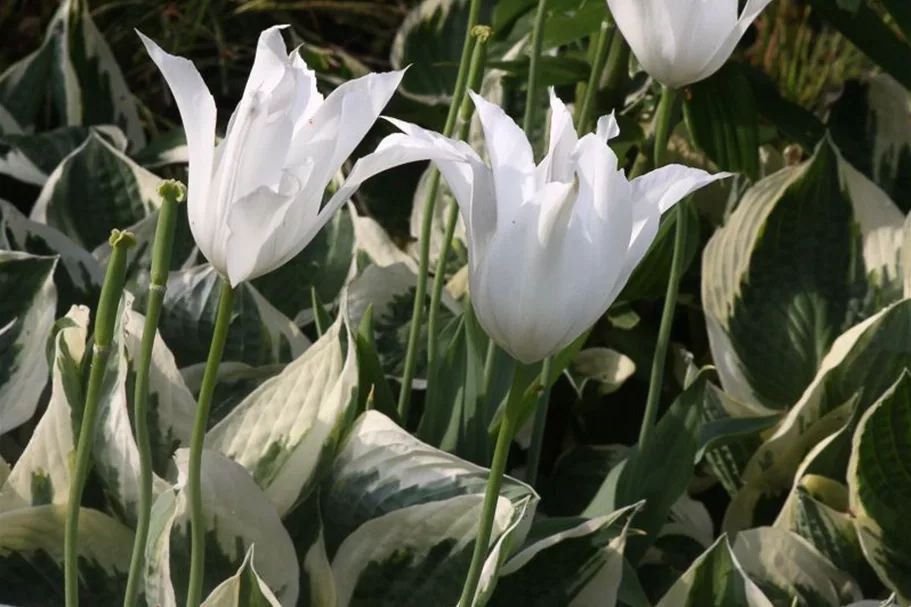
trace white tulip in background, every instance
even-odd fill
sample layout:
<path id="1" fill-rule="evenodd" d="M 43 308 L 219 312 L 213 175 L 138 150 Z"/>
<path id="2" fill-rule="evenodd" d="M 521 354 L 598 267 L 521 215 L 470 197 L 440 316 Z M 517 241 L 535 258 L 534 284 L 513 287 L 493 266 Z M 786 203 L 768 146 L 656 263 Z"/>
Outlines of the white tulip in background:
<path id="1" fill-rule="evenodd" d="M 489 166 L 466 144 L 402 121 L 389 119 L 405 133 L 387 137 L 374 153 L 362 159 L 348 178 L 358 182 L 384 169 L 387 162 L 401 163 L 403 157 L 433 159 L 455 195 L 466 227 L 469 252 L 470 295 L 478 320 L 494 341 L 523 364 L 537 362 L 569 345 L 609 308 L 656 237 L 661 214 L 694 190 L 726 176 L 672 164 L 629 182 L 607 142 L 620 132 L 612 115 L 599 119 L 597 133 L 578 138 L 569 111 L 551 90 L 551 123 L 549 152 L 537 167 L 526 135 L 500 108 L 472 94 L 485 135 Z"/>
<path id="2" fill-rule="evenodd" d="M 707 78 L 719 70 L 727 60 L 750 25 L 771 0 L 747 0 L 743 12 L 738 16 L 738 0 L 606 0 L 617 26 L 643 69 L 662 84 L 670 88 L 679 88 Z"/>
<path id="3" fill-rule="evenodd" d="M 320 211 L 324 191 L 339 168 L 370 129 L 400 83 L 403 72 L 372 74 L 344 83 L 324 99 L 316 87 L 316 78 L 296 50 L 289 54 L 280 31 L 284 26 L 276 26 L 261 32 L 255 58 L 242 98 L 229 122 L 224 141 L 215 148 L 216 107 L 213 98 L 192 62 L 168 54 L 140 33 L 149 54 L 163 74 L 176 101 L 186 134 L 189 151 L 188 213 L 190 226 L 198 247 L 220 274 L 227 276 L 233 286 L 276 269 L 300 252 L 345 200 L 337 197 Z"/>

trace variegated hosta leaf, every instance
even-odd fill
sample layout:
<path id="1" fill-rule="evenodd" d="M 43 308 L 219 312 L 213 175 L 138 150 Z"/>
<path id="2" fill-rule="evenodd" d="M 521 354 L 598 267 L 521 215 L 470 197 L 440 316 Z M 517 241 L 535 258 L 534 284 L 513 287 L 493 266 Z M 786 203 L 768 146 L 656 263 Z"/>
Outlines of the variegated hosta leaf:
<path id="1" fill-rule="evenodd" d="M 206 264 L 173 273 L 169 277 L 159 327 L 162 336 L 174 354 L 180 368 L 206 360 L 217 313 L 221 284 L 221 278 L 210 265 Z M 308 341 L 293 322 L 282 314 L 249 283 L 243 283 L 234 292 L 234 314 L 230 322 L 223 360 L 248 363 L 257 366 L 293 360 L 307 347 Z"/>
<path id="2" fill-rule="evenodd" d="M 64 534 L 66 511 L 65 505 L 45 505 L 0 513 L 0 578 L 3 582 L 0 592 L 0 599 L 18 605 L 52 606 L 64 604 Z M 133 538 L 132 531 L 110 517 L 95 510 L 82 507 L 80 511 L 77 541 L 80 603 L 87 605 L 119 605 L 125 592 Z"/>
<path id="3" fill-rule="evenodd" d="M 823 476 L 805 475 L 790 494 L 775 523 L 776 527 L 783 528 L 804 538 L 831 561 L 837 568 L 853 576 L 863 588 L 874 588 L 880 584 L 866 560 L 854 524 L 854 517 L 848 513 L 848 491 L 845 485 Z"/>
<path id="4" fill-rule="evenodd" d="M 773 603 L 763 593 L 757 585 L 749 578 L 733 553 L 726 535 L 722 535 L 704 554 L 699 557 L 677 581 L 656 605 L 656 607 L 706 607 L 710 605 L 727 605 L 743 607 L 774 607 Z"/>
<path id="5" fill-rule="evenodd" d="M 496 589 L 490 602 L 491 607 L 516 605 L 539 606 L 564 605 L 568 607 L 582 607 L 590 605 L 615 606 L 623 572 L 623 553 L 629 526 L 641 504 L 624 508 L 612 514 L 586 520 L 581 518 L 567 520 L 565 528 L 553 533 L 545 531 L 564 521 L 557 519 L 544 519 L 532 527 L 525 545 L 502 567 Z"/>
<path id="6" fill-rule="evenodd" d="M 36 134 L 6 135 L 0 138 L 0 174 L 7 175 L 23 182 L 39 186 L 43 186 L 54 169 L 70 154 L 82 144 L 91 133 L 96 133 L 103 137 L 121 152 L 126 149 L 128 142 L 120 129 L 115 126 L 97 126 L 93 127 L 71 126 Z"/>
<path id="7" fill-rule="evenodd" d="M 795 599 L 807 607 L 838 607 L 863 598 L 860 588 L 851 576 L 840 570 L 806 540 L 785 530 L 772 527 L 761 527 L 743 531 L 737 534 L 733 544 L 733 554 L 749 577 L 760 587 L 769 599 L 777 603 L 790 605 Z"/>
<path id="8" fill-rule="evenodd" d="M 244 466 L 283 516 L 309 491 L 317 480 L 317 473 L 323 453 L 334 448 L 333 436 L 338 436 L 341 422 L 348 416 L 355 401 L 358 375 L 355 341 L 343 312 L 325 334 L 278 375 L 264 382 L 206 435 L 206 447 L 220 452 Z"/>
<path id="9" fill-rule="evenodd" d="M 911 501 L 911 376 L 906 369 L 897 381 L 864 415 L 854 436 L 848 471 L 848 480 L 850 507 L 855 516 L 855 523 L 860 541 L 868 560 L 883 582 L 897 593 L 900 600 L 906 603 L 911 601 L 911 545 L 908 541 L 908 505 Z"/>
<path id="10" fill-rule="evenodd" d="M 48 97 L 53 102 L 58 118 L 66 125 L 80 125 L 115 124 L 121 128 L 135 149 L 145 146 L 145 136 L 134 101 L 112 52 L 91 18 L 87 3 L 80 0 L 63 0 L 47 29 L 44 42 L 38 50 L 12 66 L 0 76 L 0 100 L 22 126 L 32 126 Z"/>
<path id="11" fill-rule="evenodd" d="M 352 204 L 349 209 L 353 223 L 355 238 L 355 247 L 357 254 L 363 259 L 358 265 L 370 263 L 376 266 L 385 267 L 400 263 L 405 265 L 411 272 L 416 273 L 418 268 L 417 262 L 412 257 L 397 246 L 389 234 L 378 221 L 368 216 L 360 216 Z"/>
<path id="12" fill-rule="evenodd" d="M 911 210 L 911 128 L 911 122 L 908 118 L 911 111 L 911 96 L 905 88 L 887 73 L 872 75 L 866 82 L 847 81 L 841 97 L 831 108 L 828 125 L 833 138 L 842 150 L 847 160 L 865 175 L 876 183 L 905 211 Z"/>
<path id="13" fill-rule="evenodd" d="M 636 370 L 636 365 L 629 357 L 615 350 L 604 347 L 595 347 L 582 350 L 574 358 L 568 370 L 568 374 L 580 399 L 588 381 L 596 382 L 599 394 L 606 395 L 618 390 L 626 380 L 633 376 Z"/>
<path id="14" fill-rule="evenodd" d="M 107 486 L 111 498 L 118 506 L 122 515 L 132 524 L 137 519 L 140 485 L 139 450 L 134 438 L 131 420 L 134 396 L 135 373 L 146 318 L 132 310 L 132 296 L 126 292 L 120 303 L 100 398 L 94 445 L 94 457 L 98 473 Z M 150 436 L 153 470 L 162 475 L 166 473 L 171 457 L 179 445 L 188 443 L 196 405 L 193 397 L 183 383 L 173 357 L 160 337 L 156 335 L 150 366 L 148 404 L 148 421 Z M 168 484 L 157 475 L 153 475 L 153 492 L 157 493 L 166 489 Z"/>
<path id="15" fill-rule="evenodd" d="M 823 140 L 812 159 L 799 166 L 785 169 L 762 180 L 749 189 L 728 223 L 713 236 L 703 253 L 702 294 L 713 357 L 726 392 L 739 400 L 784 410 L 793 405 L 814 378 L 835 338 L 877 306 L 892 301 L 900 294 L 901 270 L 899 264 L 903 215 L 884 192 L 844 161 L 829 139 Z"/>
<path id="16" fill-rule="evenodd" d="M 425 605 L 454 605 L 458 602 L 471 559 L 484 495 L 461 495 L 447 499 L 399 508 L 366 522 L 343 541 L 332 561 L 332 570 L 336 583 L 339 607 L 374 606 L 418 607 Z M 524 503 L 514 506 L 506 497 L 500 497 L 497 503 L 491 540 L 492 544 L 511 526 L 525 518 Z"/>
<path id="17" fill-rule="evenodd" d="M 236 574 L 215 588 L 202 604 L 202 607 L 281 607 L 279 601 L 260 577 L 253 566 L 254 546 L 251 546 L 241 567 Z"/>
<path id="18" fill-rule="evenodd" d="M 25 253 L 0 250 L 0 360 L 0 435 L 28 421 L 34 414 L 47 379 L 46 341 L 54 321 L 57 299 L 53 276 L 58 261 L 57 257 L 39 257 Z"/>
<path id="19" fill-rule="evenodd" d="M 160 205 L 157 190 L 160 178 L 140 167 L 96 132 L 91 132 L 83 144 L 66 157 L 49 176 L 32 210 L 30 218 L 35 221 L 48 224 L 61 230 L 82 247 L 91 249 L 108 240 L 111 229 L 123 229 L 140 221 Z"/>
<path id="20" fill-rule="evenodd" d="M 434 209 L 431 232 L 429 260 L 432 268 L 436 267 L 443 244 L 447 218 L 452 207 L 457 204 L 445 180 L 441 179 Z M 409 252 L 413 258 L 417 259 L 421 256 L 416 244 L 420 242 L 420 238 L 429 189 L 431 172 L 434 168 L 428 167 L 421 176 L 414 193 L 410 221 L 410 231 L 415 244 L 409 248 Z M 466 232 L 463 220 L 459 213 L 452 245 L 446 265 L 448 275 L 467 263 Z"/>
<path id="21" fill-rule="evenodd" d="M 350 212 L 342 208 L 307 246 L 304 250 L 278 269 L 254 280 L 253 285 L 285 315 L 300 324 L 302 312 L 311 310 L 311 288 L 315 288 L 322 302 L 332 302 L 337 298 L 349 275 L 354 255 L 355 233 Z"/>
<path id="22" fill-rule="evenodd" d="M 55 278 L 58 294 L 58 309 L 61 315 L 74 303 L 85 303 L 98 301 L 95 295 L 103 280 L 104 272 L 100 264 L 90 253 L 79 246 L 63 233 L 52 227 L 42 223 L 31 221 L 10 203 L 0 199 L 0 248 L 27 252 L 36 255 L 58 255 L 59 260 Z"/>
<path id="23" fill-rule="evenodd" d="M 293 544 L 270 500 L 264 495 L 244 468 L 216 452 L 203 450 L 201 477 L 202 502 L 206 518 L 206 567 L 203 585 L 204 593 L 210 593 L 224 580 L 233 576 L 245 563 L 248 551 L 254 544 L 258 548 L 251 564 L 283 607 L 296 606 L 299 592 L 299 567 Z M 190 549 L 189 508 L 185 488 L 188 454 L 187 449 L 179 449 L 174 457 L 179 481 L 177 485 L 160 493 L 153 507 L 149 538 L 146 545 L 145 602 L 148 607 L 175 607 L 184 603 L 188 579 Z"/>
<path id="24" fill-rule="evenodd" d="M 63 320 L 58 323 L 59 329 L 54 340 L 55 346 L 51 372 L 51 396 L 46 410 L 39 421 L 25 449 L 18 459 L 0 491 L 0 512 L 22 507 L 49 504 L 65 504 L 68 500 L 70 477 L 69 469 L 71 453 L 75 450 L 74 437 L 82 406 L 82 378 L 80 370 L 86 351 L 86 343 L 89 321 L 89 311 L 86 307 L 74 306 Z M 80 403 L 75 412 L 69 403 Z"/>
<path id="25" fill-rule="evenodd" d="M 367 267 L 348 287 L 348 303 L 352 325 L 358 325 L 367 306 L 372 304 L 374 308 L 377 349 L 380 354 L 381 363 L 386 374 L 397 378 L 401 377 L 411 321 L 417 278 L 416 274 L 403 262 L 383 267 L 372 265 Z M 426 325 L 421 330 L 422 337 L 419 341 L 416 372 L 413 387 L 424 388 L 426 384 Z M 460 309 L 460 305 L 444 292 L 440 316 L 441 326 L 445 326 Z"/>
<path id="26" fill-rule="evenodd" d="M 23 130 L 13 115 L 0 103 L 0 135 L 4 134 L 9 135 L 16 135 L 23 134 Z"/>
<path id="27" fill-rule="evenodd" d="M 488 470 L 422 443 L 382 414 L 368 410 L 355 423 L 342 444 L 327 479 L 322 499 L 322 509 L 328 554 L 334 555 L 339 546 L 349 535 L 366 522 L 402 508 L 444 500 L 466 494 L 481 495 L 485 492 Z M 527 516 L 532 516 L 537 496 L 530 487 L 506 476 L 500 493 L 514 504 L 530 495 L 534 497 Z"/>
<path id="28" fill-rule="evenodd" d="M 186 134 L 181 126 L 152 139 L 144 148 L 132 154 L 133 159 L 138 163 L 146 168 L 151 169 L 177 164 L 187 164 L 189 160 L 189 152 L 186 140 Z"/>
<path id="29" fill-rule="evenodd" d="M 727 517 L 725 529 L 731 531 L 752 526 L 752 512 L 761 495 L 779 493 L 789 490 L 802 460 L 813 447 L 827 436 L 843 427 L 852 416 L 867 409 L 896 379 L 904 369 L 911 366 L 911 343 L 906 337 L 911 331 L 911 299 L 893 304 L 839 336 L 822 362 L 819 372 L 799 400 L 787 414 L 773 435 L 767 439 L 751 458 L 743 474 L 743 486 L 735 498 Z"/>
<path id="30" fill-rule="evenodd" d="M 286 365 L 280 363 L 257 367 L 243 363 L 226 361 L 219 365 L 215 388 L 209 418 L 209 426 L 213 427 L 226 416 L 245 398 L 265 381 L 277 375 L 283 371 Z M 193 395 L 198 396 L 204 376 L 206 362 L 201 362 L 180 369 L 180 373 L 186 385 Z"/>

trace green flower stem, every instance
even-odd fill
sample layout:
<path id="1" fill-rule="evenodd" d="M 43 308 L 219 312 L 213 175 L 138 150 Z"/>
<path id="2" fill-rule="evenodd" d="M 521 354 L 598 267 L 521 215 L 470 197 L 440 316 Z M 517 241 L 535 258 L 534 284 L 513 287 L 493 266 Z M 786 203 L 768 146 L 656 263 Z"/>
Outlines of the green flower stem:
<path id="1" fill-rule="evenodd" d="M 187 595 L 187 607 L 199 607 L 201 600 L 204 571 L 206 525 L 202 503 L 201 480 L 201 460 L 210 407 L 216 383 L 218 370 L 223 354 L 233 309 L 234 292 L 226 278 L 222 277 L 222 283 L 218 310 L 212 339 L 198 400 L 198 404 L 191 436 L 187 481 L 187 494 L 190 507 L 191 537 L 191 553 L 190 574 Z"/>
<path id="2" fill-rule="evenodd" d="M 403 423 L 407 424 L 410 407 L 411 387 L 414 377 L 417 359 L 417 350 L 424 311 L 426 295 L 427 277 L 429 266 L 430 243 L 436 197 L 440 176 L 436 170 L 432 170 L 428 186 L 428 192 L 424 205 L 424 214 L 421 228 L 419 265 L 412 318 L 405 358 L 400 392 L 398 402 L 398 412 Z M 478 22 L 481 4 L 480 0 L 471 0 L 467 25 L 456 83 L 454 89 L 452 100 L 442 134 L 447 137 L 451 136 L 455 126 L 461 104 L 464 97 L 468 78 L 469 66 L 476 38 L 471 34 Z"/>
<path id="3" fill-rule="evenodd" d="M 448 211 L 445 223 L 445 231 L 435 270 L 428 316 L 428 373 L 431 374 L 435 368 L 439 336 L 439 313 L 446 273 L 445 269 L 459 215 L 458 204 L 452 204 Z M 478 85 L 484 69 L 485 51 L 486 43 L 492 31 L 488 26 L 476 26 L 471 34 L 477 39 L 472 54 L 467 84 L 469 89 L 475 89 Z M 458 138 L 462 140 L 467 139 L 470 129 L 473 106 L 466 94 L 463 99 L 461 111 L 461 122 Z M 439 186 L 439 173 L 434 169 L 437 179 L 434 185 Z M 433 191 L 432 196 L 436 197 L 437 192 Z"/>
<path id="4" fill-rule="evenodd" d="M 144 556 L 151 514 L 152 490 L 152 458 L 147 409 L 149 377 L 153 348 L 170 268 L 172 248 L 178 213 L 178 204 L 186 198 L 186 189 L 179 181 L 168 180 L 159 185 L 158 192 L 162 199 L 153 246 L 149 288 L 145 322 L 136 372 L 134 391 L 134 416 L 135 432 L 140 460 L 140 489 L 138 519 L 125 598 L 123 607 L 134 607 L 137 601 L 139 586 L 143 578 Z"/>
<path id="5" fill-rule="evenodd" d="M 538 107 L 535 99 L 539 85 L 540 63 L 540 56 L 542 51 L 544 27 L 547 0 L 539 0 L 533 29 L 530 56 L 530 61 L 525 110 L 523 120 L 523 129 L 530 140 L 530 133 L 533 127 Z"/>
<path id="6" fill-rule="evenodd" d="M 538 376 L 533 367 L 516 362 L 512 383 L 499 431 L 494 454 L 490 470 L 469 572 L 465 582 L 458 607 L 472 607 L 489 545 L 497 503 L 511 443 L 518 428 L 523 400 L 527 390 Z"/>
<path id="7" fill-rule="evenodd" d="M 667 287 L 660 327 L 652 364 L 646 408 L 639 435 L 639 450 L 643 449 L 655 425 L 665 369 L 670 336 L 683 267 L 687 237 L 686 200 L 676 204 L 676 228 L 674 250 L 669 281 Z M 668 139 L 672 124 L 672 117 L 677 95 L 675 90 L 664 87 L 656 118 L 655 127 L 654 156 L 656 169 L 664 165 Z"/>
<path id="8" fill-rule="evenodd" d="M 94 339 L 89 377 L 85 395 L 84 407 L 74 461 L 71 470 L 71 482 L 66 514 L 64 546 L 65 574 L 65 602 L 67 607 L 77 607 L 79 598 L 78 553 L 78 527 L 81 501 L 85 484 L 90 468 L 98 405 L 112 340 L 126 273 L 128 249 L 135 245 L 135 238 L 130 232 L 113 230 L 109 240 L 112 250 L 100 296 L 94 322 Z"/>
<path id="9" fill-rule="evenodd" d="M 553 357 L 545 358 L 540 378 L 541 392 L 536 406 L 532 436 L 526 468 L 526 482 L 534 487 L 536 485 L 547 418 L 550 393 L 550 378 L 553 366 Z"/>
<path id="10" fill-rule="evenodd" d="M 578 133 L 588 133 L 591 129 L 590 123 L 601 79 L 602 73 L 607 62 L 609 52 L 612 46 L 611 42 L 615 35 L 616 29 L 609 20 L 605 19 L 601 24 L 599 35 L 596 44 L 595 54 L 589 79 L 585 89 L 585 94 L 576 120 Z"/>

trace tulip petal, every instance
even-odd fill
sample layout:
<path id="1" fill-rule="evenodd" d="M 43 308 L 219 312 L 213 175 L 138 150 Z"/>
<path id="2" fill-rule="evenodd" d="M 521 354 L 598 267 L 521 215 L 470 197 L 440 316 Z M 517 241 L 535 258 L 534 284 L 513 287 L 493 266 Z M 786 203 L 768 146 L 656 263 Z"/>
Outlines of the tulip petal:
<path id="1" fill-rule="evenodd" d="M 572 116 L 564 104 L 556 95 L 553 86 L 549 90 L 551 113 L 548 153 L 537 168 L 537 184 L 540 189 L 545 183 L 553 181 L 568 182 L 572 181 L 573 169 L 571 155 L 578 141 L 578 137 L 573 124 Z"/>
<path id="2" fill-rule="evenodd" d="M 485 144 L 493 175 L 495 185 L 498 216 L 509 216 L 520 205 L 534 196 L 535 184 L 535 167 L 531 146 L 524 133 L 512 119 L 499 107 L 487 101 L 472 91 L 468 91 L 476 107 L 485 137 Z"/>
<path id="3" fill-rule="evenodd" d="M 715 52 L 700 72 L 699 77 L 695 80 L 701 80 L 707 78 L 719 70 L 730 57 L 742 37 L 753 22 L 764 9 L 772 0 L 748 0 L 744 9 L 732 30 L 718 46 Z"/>
<path id="4" fill-rule="evenodd" d="M 291 65 L 299 75 L 298 86 L 298 98 L 300 105 L 295 114 L 295 134 L 307 119 L 313 116 L 318 108 L 322 105 L 324 99 L 317 89 L 317 78 L 314 70 L 309 68 L 297 49 L 291 53 Z"/>
<path id="5" fill-rule="evenodd" d="M 482 257 L 497 225 L 497 207 L 492 173 L 490 169 L 471 147 L 467 143 L 445 137 L 407 122 L 391 118 L 386 118 L 414 140 L 412 144 L 440 148 L 432 160 L 446 181 L 456 200 L 466 227 L 469 251 L 469 261 L 472 265 Z M 455 161 L 448 158 L 459 158 L 463 161 Z"/>
<path id="6" fill-rule="evenodd" d="M 611 14 L 637 60 L 652 77 L 665 84 L 674 79 L 672 64 L 676 59 L 675 42 L 677 34 L 674 19 L 676 15 L 674 11 L 676 4 L 691 4 L 687 2 L 668 2 L 664 0 L 607 0 Z"/>
<path id="7" fill-rule="evenodd" d="M 210 189 L 213 172 L 216 118 L 216 108 L 214 100 L 195 66 L 189 60 L 166 53 L 153 41 L 137 31 L 150 57 L 162 73 L 176 102 L 186 135 L 189 157 L 188 194 L 188 217 L 193 236 L 203 254 L 208 258 L 216 246 L 208 215 Z"/>
<path id="8" fill-rule="evenodd" d="M 313 187 L 325 187 L 373 125 L 401 82 L 404 71 L 382 73 L 373 73 L 344 83 L 333 91 L 311 116 L 303 118 L 296 127 L 288 160 L 289 164 L 303 164 L 309 142 L 335 141 L 333 152 L 316 165 L 313 175 Z"/>
<path id="9" fill-rule="evenodd" d="M 285 67 L 289 65 L 289 59 L 284 40 L 281 34 L 281 30 L 287 28 L 287 25 L 275 25 L 261 32 L 257 45 L 253 64 L 242 96 L 249 96 L 255 91 L 261 88 L 272 89 L 283 75 Z"/>
<path id="10" fill-rule="evenodd" d="M 620 135 L 620 130 L 616 118 L 615 113 L 612 112 L 608 115 L 603 116 L 598 119 L 596 130 L 596 135 L 605 143 Z"/>
<path id="11" fill-rule="evenodd" d="M 649 204 L 657 207 L 662 214 L 686 196 L 712 182 L 732 176 L 731 173 L 721 172 L 714 174 L 681 165 L 671 164 L 652 171 L 631 181 L 632 191 L 631 195 L 634 204 Z"/>

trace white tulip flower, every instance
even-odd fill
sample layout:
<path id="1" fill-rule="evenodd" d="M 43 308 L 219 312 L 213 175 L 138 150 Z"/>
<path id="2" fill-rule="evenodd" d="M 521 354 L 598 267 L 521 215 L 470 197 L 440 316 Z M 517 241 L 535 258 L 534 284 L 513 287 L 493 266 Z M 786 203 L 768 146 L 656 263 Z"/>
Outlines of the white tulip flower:
<path id="1" fill-rule="evenodd" d="M 299 253 L 325 224 L 345 199 L 337 197 L 320 209 L 324 191 L 341 166 L 375 122 L 401 81 L 403 71 L 371 74 L 342 84 L 325 98 L 317 91 L 315 74 L 306 65 L 297 50 L 288 53 L 280 31 L 284 26 L 275 26 L 260 33 L 254 63 L 240 101 L 231 117 L 224 140 L 215 147 L 216 109 L 214 99 L 191 61 L 167 54 L 151 40 L 139 34 L 149 54 L 162 73 L 176 101 L 185 130 L 189 152 L 188 214 L 191 231 L 202 254 L 233 286 L 275 270 Z"/>
<path id="2" fill-rule="evenodd" d="M 568 110 L 551 90 L 551 122 L 549 152 L 536 167 L 531 146 L 520 127 L 498 107 L 472 93 L 484 132 L 490 164 L 485 163 L 466 143 L 455 141 L 403 121 L 389 119 L 405 133 L 387 137 L 375 153 L 361 160 L 348 179 L 359 182 L 392 163 L 432 158 L 452 190 L 466 227 L 469 263 L 469 288 L 478 321 L 493 340 L 520 362 L 532 364 L 563 349 L 591 326 L 615 300 L 656 236 L 661 214 L 696 189 L 727 176 L 671 164 L 628 182 L 608 141 L 620 132 L 613 115 L 600 118 L 596 133 L 578 137 Z"/>
<path id="3" fill-rule="evenodd" d="M 771 0 L 748 0 L 742 13 L 738 14 L 738 0 L 607 0 L 611 14 L 638 61 L 651 76 L 668 88 L 679 88 L 707 78 L 719 70 L 727 60 L 750 25 Z"/>

